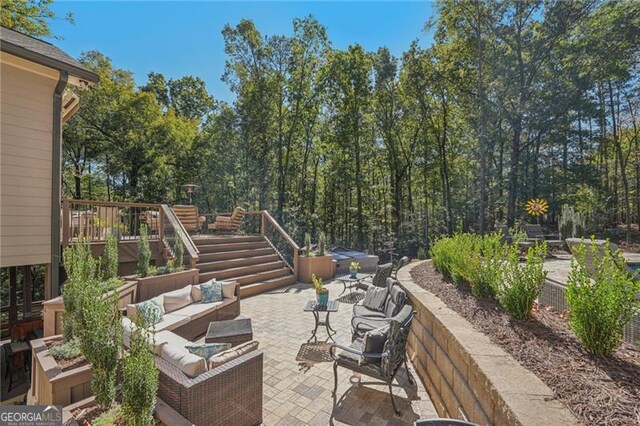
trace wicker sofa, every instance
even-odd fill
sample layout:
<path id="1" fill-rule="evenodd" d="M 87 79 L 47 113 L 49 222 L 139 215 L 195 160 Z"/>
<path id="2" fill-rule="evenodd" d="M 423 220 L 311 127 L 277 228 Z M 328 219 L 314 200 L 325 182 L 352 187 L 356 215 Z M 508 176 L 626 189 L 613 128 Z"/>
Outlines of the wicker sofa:
<path id="1" fill-rule="evenodd" d="M 149 343 L 156 355 L 156 365 L 159 371 L 159 383 L 158 396 L 195 425 L 250 425 L 262 423 L 263 353 L 257 350 L 258 343 L 254 341 L 239 345 L 207 360 L 189 352 L 186 347 L 191 341 L 205 333 L 210 322 L 233 318 L 240 314 L 239 285 L 234 282 L 223 283 L 223 301 L 214 303 L 201 304 L 199 286 L 189 286 L 157 296 L 157 300 L 164 308 L 163 320 L 155 325 L 156 333 Z M 136 305 L 128 305 L 127 316 L 122 319 L 125 332 L 125 345 L 128 345 L 128 337 L 135 326 L 130 319 L 137 314 Z"/>

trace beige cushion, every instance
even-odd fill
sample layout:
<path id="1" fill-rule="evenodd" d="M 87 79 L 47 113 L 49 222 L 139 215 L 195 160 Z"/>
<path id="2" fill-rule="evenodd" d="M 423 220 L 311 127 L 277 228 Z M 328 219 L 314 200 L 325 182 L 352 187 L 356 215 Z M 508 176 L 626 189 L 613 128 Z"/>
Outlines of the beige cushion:
<path id="1" fill-rule="evenodd" d="M 190 320 L 194 320 L 216 310 L 223 305 L 223 302 L 216 302 L 212 303 L 194 303 L 183 308 L 173 313 L 178 315 L 186 316 L 190 318 Z"/>
<path id="2" fill-rule="evenodd" d="M 196 284 L 198 285 L 192 285 L 191 288 L 191 296 L 194 303 L 198 303 L 201 302 L 202 296 L 200 285 L 201 284 Z"/>
<path id="3" fill-rule="evenodd" d="M 245 354 L 258 349 L 259 343 L 256 341 L 249 341 L 251 342 L 246 342 L 215 355 L 209 359 L 209 369 L 213 369 L 218 367 L 224 364 Z"/>
<path id="4" fill-rule="evenodd" d="M 223 298 L 235 298 L 235 290 L 238 283 L 234 281 L 223 281 L 222 284 L 222 288 Z"/>
<path id="5" fill-rule="evenodd" d="M 137 306 L 141 304 L 147 302 L 145 301 L 139 303 L 135 304 L 128 304 L 126 307 L 127 316 L 130 320 L 134 321 L 137 315 Z M 163 295 L 159 295 L 149 300 L 155 300 L 158 304 L 159 305 L 163 315 L 164 315 L 166 311 L 164 307 L 164 304 Z"/>
<path id="6" fill-rule="evenodd" d="M 154 351 L 156 355 L 160 356 L 163 345 L 173 345 L 179 347 L 183 347 L 186 345 L 190 344 L 190 342 L 184 338 L 168 330 L 163 330 L 155 334 L 155 344 Z"/>
<path id="7" fill-rule="evenodd" d="M 187 349 L 182 346 L 171 344 L 163 344 L 161 350 L 161 358 L 168 362 L 190 377 L 195 377 L 207 371 L 207 362 L 205 359 L 190 353 Z"/>
<path id="8" fill-rule="evenodd" d="M 181 315 L 177 313 L 171 313 L 163 315 L 163 320 L 155 324 L 155 328 L 156 332 L 164 330 L 173 330 L 181 326 L 190 322 L 190 317 Z"/>
<path id="9" fill-rule="evenodd" d="M 165 293 L 163 294 L 164 300 L 164 306 L 165 312 L 169 313 L 177 310 L 194 302 L 191 296 L 191 286 L 189 285 L 184 288 Z"/>
<path id="10" fill-rule="evenodd" d="M 123 342 L 126 348 L 130 347 L 131 334 L 137 329 L 136 325 L 127 317 L 122 317 L 123 335 Z M 156 333 L 154 338 L 154 332 L 148 332 L 147 337 L 148 347 L 157 355 L 159 355 L 159 350 L 162 344 L 167 343 L 160 333 Z M 168 331 L 162 332 L 161 333 L 169 333 L 174 334 Z"/>

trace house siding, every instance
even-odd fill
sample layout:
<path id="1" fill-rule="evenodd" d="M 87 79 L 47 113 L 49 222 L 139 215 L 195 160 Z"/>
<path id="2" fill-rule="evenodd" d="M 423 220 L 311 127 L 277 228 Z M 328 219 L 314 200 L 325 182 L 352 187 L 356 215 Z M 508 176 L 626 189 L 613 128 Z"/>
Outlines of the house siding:
<path id="1" fill-rule="evenodd" d="M 0 267 L 39 264 L 47 264 L 51 262 L 51 197 L 52 161 L 53 93 L 58 80 L 47 72 L 33 72 L 6 61 L 7 55 L 2 55 L 3 60 L 0 64 L 0 139 Z"/>

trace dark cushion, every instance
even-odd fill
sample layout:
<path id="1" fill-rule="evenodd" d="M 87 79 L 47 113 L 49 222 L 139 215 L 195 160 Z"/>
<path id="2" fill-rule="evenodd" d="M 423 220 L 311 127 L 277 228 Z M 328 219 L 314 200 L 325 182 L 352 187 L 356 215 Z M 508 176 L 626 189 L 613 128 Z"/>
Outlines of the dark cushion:
<path id="1" fill-rule="evenodd" d="M 375 310 L 373 310 L 362 305 L 358 304 L 359 305 L 354 305 L 353 310 L 353 316 L 375 317 L 380 318 L 384 318 L 385 314 L 382 312 Z"/>
<path id="2" fill-rule="evenodd" d="M 398 285 L 394 285 L 391 289 L 384 308 L 384 313 L 385 317 L 392 317 L 396 315 L 404 305 L 406 301 L 406 294 L 402 288 Z"/>
<path id="3" fill-rule="evenodd" d="M 382 353 L 386 342 L 389 328 L 388 325 L 365 332 L 362 342 L 363 353 Z M 376 357 L 369 357 L 362 355 L 360 362 L 361 365 L 371 363 L 379 363 L 382 358 Z"/>
<path id="4" fill-rule="evenodd" d="M 384 309 L 388 291 L 386 287 L 373 287 L 368 288 L 363 302 L 363 306 L 373 310 L 380 311 Z"/>

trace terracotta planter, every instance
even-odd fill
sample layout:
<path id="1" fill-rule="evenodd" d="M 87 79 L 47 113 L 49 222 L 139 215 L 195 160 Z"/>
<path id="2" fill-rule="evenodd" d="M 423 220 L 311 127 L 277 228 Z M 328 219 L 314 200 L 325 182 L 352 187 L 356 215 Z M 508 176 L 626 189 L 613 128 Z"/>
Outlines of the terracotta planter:
<path id="1" fill-rule="evenodd" d="M 65 406 L 81 400 L 91 396 L 92 365 L 88 364 L 64 372 L 56 360 L 50 355 L 47 342 L 59 337 L 55 336 L 47 338 L 39 339 L 31 341 L 32 349 L 31 387 L 29 391 L 28 399 L 30 404 L 47 405 L 60 405 Z"/>
<path id="2" fill-rule="evenodd" d="M 154 411 L 154 417 L 160 424 L 170 426 L 191 426 L 191 423 L 163 401 L 160 398 L 156 397 L 156 405 Z M 90 397 L 64 407 L 62 417 L 63 425 L 72 420 L 72 410 L 87 408 L 94 405 L 94 397 Z"/>
<path id="3" fill-rule="evenodd" d="M 62 333 L 62 314 L 64 310 L 63 297 L 61 296 L 43 302 L 44 333 L 44 337 L 54 336 Z M 137 281 L 132 281 L 126 280 L 120 287 L 110 292 L 105 293 L 104 297 L 107 297 L 115 292 L 118 294 L 118 304 L 119 308 L 126 308 L 127 304 L 135 303 L 137 299 Z"/>
<path id="4" fill-rule="evenodd" d="M 311 257 L 299 256 L 298 261 L 299 274 L 298 278 L 300 282 L 307 283 L 312 283 L 312 275 L 314 275 L 325 280 L 333 278 L 335 271 L 335 263 L 332 256 L 328 255 L 320 256 Z"/>
<path id="5" fill-rule="evenodd" d="M 199 280 L 199 270 L 194 268 L 168 274 L 152 276 L 142 278 L 136 275 L 124 277 L 128 280 L 132 280 L 137 282 L 137 302 L 145 301 L 164 293 L 182 288 L 188 285 L 198 284 Z"/>

